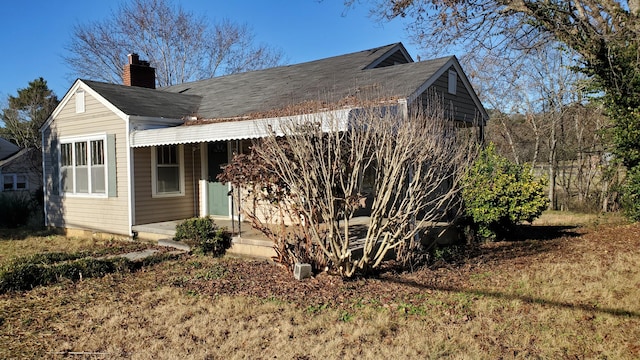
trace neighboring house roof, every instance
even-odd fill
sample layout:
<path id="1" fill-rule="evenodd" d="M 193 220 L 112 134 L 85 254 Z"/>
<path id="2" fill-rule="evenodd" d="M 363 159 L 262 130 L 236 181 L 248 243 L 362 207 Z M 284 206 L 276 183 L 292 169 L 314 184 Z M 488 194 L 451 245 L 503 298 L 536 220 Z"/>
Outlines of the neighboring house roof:
<path id="1" fill-rule="evenodd" d="M 18 159 L 35 149 L 31 148 L 24 148 L 20 150 L 9 156 L 5 158 L 0 160 L 0 168 L 1 168 L 9 164 Z"/>
<path id="2" fill-rule="evenodd" d="M 9 157 L 19 151 L 19 147 L 8 140 L 4 139 L 5 138 L 0 138 L 0 160 L 3 160 Z"/>

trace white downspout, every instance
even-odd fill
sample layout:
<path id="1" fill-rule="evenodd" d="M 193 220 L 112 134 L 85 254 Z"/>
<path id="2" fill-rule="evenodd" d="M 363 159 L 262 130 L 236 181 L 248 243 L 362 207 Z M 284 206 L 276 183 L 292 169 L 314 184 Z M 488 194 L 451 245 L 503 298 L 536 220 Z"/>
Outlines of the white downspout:
<path id="1" fill-rule="evenodd" d="M 126 144 L 127 162 L 128 174 L 127 174 L 128 212 L 129 232 L 131 237 L 135 237 L 135 234 L 132 228 L 134 223 L 135 223 L 134 188 L 132 184 L 135 175 L 134 170 L 133 157 L 133 153 L 134 149 L 130 145 L 131 128 L 130 117 L 131 116 L 127 115 L 125 120 L 126 124 Z"/>

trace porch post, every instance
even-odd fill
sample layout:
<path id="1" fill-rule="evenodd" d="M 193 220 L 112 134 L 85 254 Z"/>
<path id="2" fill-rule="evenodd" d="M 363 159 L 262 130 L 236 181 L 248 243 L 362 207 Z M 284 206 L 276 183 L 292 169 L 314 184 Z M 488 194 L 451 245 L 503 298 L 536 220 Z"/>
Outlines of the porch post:
<path id="1" fill-rule="evenodd" d="M 199 203 L 199 217 L 204 217 L 208 215 L 208 188 L 206 179 L 208 175 L 206 143 L 200 143 L 200 165 L 201 169 L 200 173 L 201 175 L 198 181 L 199 189 Z"/>

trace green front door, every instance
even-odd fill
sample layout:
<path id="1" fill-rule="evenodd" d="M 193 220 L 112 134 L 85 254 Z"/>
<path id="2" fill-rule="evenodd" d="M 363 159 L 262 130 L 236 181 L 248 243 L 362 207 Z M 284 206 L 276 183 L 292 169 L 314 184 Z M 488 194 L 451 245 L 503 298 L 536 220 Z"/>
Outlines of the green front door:
<path id="1" fill-rule="evenodd" d="M 229 216 L 229 186 L 220 182 L 215 178 L 222 172 L 222 166 L 228 162 L 228 156 L 227 143 L 220 141 L 207 144 L 208 164 L 208 203 L 209 215 L 224 216 Z"/>

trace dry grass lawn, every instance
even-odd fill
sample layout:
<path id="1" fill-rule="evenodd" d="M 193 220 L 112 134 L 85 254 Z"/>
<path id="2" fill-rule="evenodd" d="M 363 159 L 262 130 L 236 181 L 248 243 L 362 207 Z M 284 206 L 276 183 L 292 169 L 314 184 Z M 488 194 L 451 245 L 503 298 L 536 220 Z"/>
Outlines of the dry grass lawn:
<path id="1" fill-rule="evenodd" d="M 403 274 L 389 270 L 370 278 L 347 281 L 324 274 L 298 283 L 276 265 L 260 261 L 187 255 L 130 273 L 120 273 L 73 283 L 68 281 L 27 291 L 0 295 L 0 358 L 147 359 L 155 358 L 236 359 L 324 359 L 387 358 L 520 359 L 529 358 L 578 359 L 588 358 L 635 359 L 640 357 L 640 224 L 613 224 L 614 220 L 587 220 L 582 227 L 570 227 L 552 213 L 545 222 L 530 228 L 530 238 L 484 245 L 458 263 Z M 13 239 L 4 233 L 0 241 L 0 265 L 18 254 L 61 250 L 74 251 L 118 246 L 105 242 L 48 236 Z"/>

